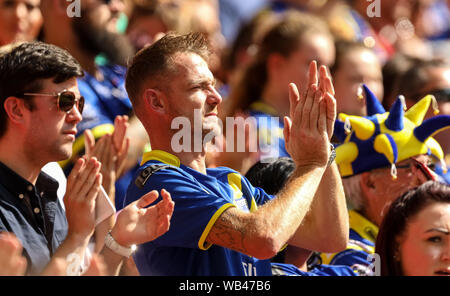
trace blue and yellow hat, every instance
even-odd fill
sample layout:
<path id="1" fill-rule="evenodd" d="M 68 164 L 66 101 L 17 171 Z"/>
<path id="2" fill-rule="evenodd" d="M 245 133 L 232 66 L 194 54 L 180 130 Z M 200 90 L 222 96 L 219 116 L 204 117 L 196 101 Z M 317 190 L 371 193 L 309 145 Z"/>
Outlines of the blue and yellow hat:
<path id="1" fill-rule="evenodd" d="M 391 174 L 394 179 L 397 177 L 395 164 L 411 157 L 423 154 L 431 155 L 438 159 L 445 169 L 444 154 L 438 142 L 432 136 L 442 130 L 450 127 L 450 116 L 446 115 L 435 116 L 424 121 L 425 116 L 432 102 L 436 115 L 439 111 L 435 99 L 431 94 L 424 97 L 407 111 L 404 96 L 399 96 L 387 113 L 379 101 L 367 86 L 363 85 L 366 99 L 367 116 L 361 117 L 340 113 L 335 124 L 335 134 L 341 143 L 336 149 L 336 160 L 342 177 L 350 176 L 374 169 L 391 166 Z"/>

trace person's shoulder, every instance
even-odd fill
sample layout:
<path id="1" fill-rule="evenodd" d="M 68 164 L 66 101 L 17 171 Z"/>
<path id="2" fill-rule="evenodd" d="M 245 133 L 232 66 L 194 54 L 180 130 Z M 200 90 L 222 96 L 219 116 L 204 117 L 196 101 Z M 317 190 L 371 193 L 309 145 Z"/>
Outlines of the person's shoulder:
<path id="1" fill-rule="evenodd" d="M 84 97 L 87 104 L 94 100 L 98 100 L 98 97 L 86 75 L 84 76 L 86 77 L 81 77 L 77 79 L 78 87 L 81 95 Z"/>
<path id="2" fill-rule="evenodd" d="M 350 266 L 340 265 L 330 265 L 323 264 L 315 266 L 312 270 L 308 272 L 321 276 L 357 276 L 357 275 L 352 269 Z"/>
<path id="3" fill-rule="evenodd" d="M 241 175 L 239 172 L 233 169 L 226 167 L 225 167 L 219 166 L 221 167 L 209 168 L 207 170 L 208 175 L 210 175 L 218 177 L 225 175 L 232 174 L 237 174 Z"/>
<path id="4" fill-rule="evenodd" d="M 153 178 L 157 177 L 158 181 L 161 179 L 166 182 L 170 182 L 174 178 L 178 178 L 182 177 L 186 175 L 182 170 L 182 169 L 176 166 L 168 164 L 155 160 L 148 161 L 139 168 L 135 174 L 134 183 L 138 188 L 144 188 L 147 182 L 153 177 Z"/>
<path id="5" fill-rule="evenodd" d="M 124 77 L 126 73 L 127 68 L 117 64 L 107 63 L 104 65 L 99 66 L 99 67 L 104 74 L 113 75 L 117 75 L 121 77 Z"/>
<path id="6" fill-rule="evenodd" d="M 316 276 L 316 274 L 303 271 L 291 264 L 281 263 L 275 262 L 271 262 L 272 275 L 275 276 Z"/>

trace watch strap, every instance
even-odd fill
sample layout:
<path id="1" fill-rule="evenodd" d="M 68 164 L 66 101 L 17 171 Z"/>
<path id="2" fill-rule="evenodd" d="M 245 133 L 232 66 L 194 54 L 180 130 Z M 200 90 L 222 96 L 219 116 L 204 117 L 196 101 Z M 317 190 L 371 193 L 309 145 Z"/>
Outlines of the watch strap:
<path id="1" fill-rule="evenodd" d="M 330 143 L 330 148 L 331 150 L 329 158 L 327 165 L 327 167 L 331 166 L 331 165 L 335 159 L 336 157 L 336 152 L 333 144 Z"/>
<path id="2" fill-rule="evenodd" d="M 105 239 L 105 245 L 110 249 L 117 254 L 121 255 L 121 256 L 129 258 L 136 249 L 136 245 L 132 245 L 131 247 L 125 247 L 117 243 L 115 239 L 111 236 L 111 231 L 109 231 L 106 236 Z"/>

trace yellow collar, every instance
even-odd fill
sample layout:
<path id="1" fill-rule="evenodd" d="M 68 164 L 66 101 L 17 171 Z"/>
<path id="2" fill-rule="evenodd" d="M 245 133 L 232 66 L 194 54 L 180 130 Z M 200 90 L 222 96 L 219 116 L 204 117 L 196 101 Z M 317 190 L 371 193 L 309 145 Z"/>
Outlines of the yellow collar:
<path id="1" fill-rule="evenodd" d="M 151 160 L 155 160 L 171 165 L 178 167 L 180 167 L 180 161 L 178 157 L 174 155 L 164 151 L 160 150 L 153 150 L 143 154 L 141 165 L 142 165 Z"/>
<path id="2" fill-rule="evenodd" d="M 350 228 L 354 230 L 356 232 L 363 238 L 375 243 L 377 235 L 378 235 L 379 228 L 360 214 L 353 210 L 349 210 L 349 222 Z"/>
<path id="3" fill-rule="evenodd" d="M 249 108 L 252 110 L 257 111 L 268 114 L 272 116 L 278 116 L 278 114 L 276 110 L 272 107 L 266 103 L 262 101 L 257 101 L 253 103 L 252 103 Z"/>

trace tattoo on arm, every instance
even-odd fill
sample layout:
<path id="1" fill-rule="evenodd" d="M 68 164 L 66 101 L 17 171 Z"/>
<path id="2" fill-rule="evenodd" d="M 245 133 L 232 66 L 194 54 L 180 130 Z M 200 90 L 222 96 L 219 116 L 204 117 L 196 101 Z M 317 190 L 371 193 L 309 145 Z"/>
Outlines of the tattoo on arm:
<path id="1" fill-rule="evenodd" d="M 241 253 L 248 254 L 248 250 L 245 246 L 245 239 L 248 231 L 242 222 L 240 216 L 236 213 L 237 209 L 231 208 L 230 210 L 226 210 L 217 220 L 213 226 L 207 238 L 207 242 L 231 249 L 237 251 Z"/>

